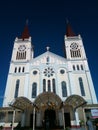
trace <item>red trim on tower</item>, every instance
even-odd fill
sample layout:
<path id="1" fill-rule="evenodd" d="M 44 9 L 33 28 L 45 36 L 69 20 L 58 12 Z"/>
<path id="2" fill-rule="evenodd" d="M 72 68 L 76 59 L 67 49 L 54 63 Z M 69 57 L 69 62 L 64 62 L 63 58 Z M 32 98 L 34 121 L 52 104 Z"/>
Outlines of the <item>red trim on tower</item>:
<path id="1" fill-rule="evenodd" d="M 21 37 L 23 40 L 30 37 L 29 32 L 28 26 L 27 23 L 21 36 Z"/>
<path id="2" fill-rule="evenodd" d="M 71 37 L 76 36 L 71 27 L 69 23 L 67 23 L 66 32 L 66 36 Z"/>

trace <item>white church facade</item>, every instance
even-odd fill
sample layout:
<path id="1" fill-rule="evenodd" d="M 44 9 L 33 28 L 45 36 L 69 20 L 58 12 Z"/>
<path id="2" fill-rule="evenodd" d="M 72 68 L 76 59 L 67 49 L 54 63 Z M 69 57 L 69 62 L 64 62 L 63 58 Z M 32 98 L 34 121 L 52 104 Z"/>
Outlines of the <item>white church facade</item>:
<path id="1" fill-rule="evenodd" d="M 87 59 L 82 39 L 80 35 L 76 36 L 72 31 L 69 24 L 67 27 L 66 34 L 64 37 L 64 46 L 65 56 L 63 57 L 55 54 L 50 51 L 49 47 L 46 47 L 46 52 L 34 58 L 34 50 L 31 38 L 28 29 L 27 24 L 20 38 L 16 37 L 13 48 L 10 64 L 6 87 L 4 97 L 3 106 L 0 111 L 4 112 L 3 119 L 0 118 L 0 122 L 4 123 L 5 127 L 10 127 L 10 122 L 13 121 L 13 128 L 20 120 L 21 126 L 34 127 L 32 128 L 39 127 L 43 127 L 43 120 L 45 125 L 49 121 L 49 128 L 60 127 L 64 127 L 71 126 L 71 127 L 80 126 L 79 121 L 82 120 L 86 121 L 86 117 L 88 116 L 92 117 L 91 113 L 91 109 L 95 109 L 98 108 L 97 104 L 97 100 L 92 79 Z"/>

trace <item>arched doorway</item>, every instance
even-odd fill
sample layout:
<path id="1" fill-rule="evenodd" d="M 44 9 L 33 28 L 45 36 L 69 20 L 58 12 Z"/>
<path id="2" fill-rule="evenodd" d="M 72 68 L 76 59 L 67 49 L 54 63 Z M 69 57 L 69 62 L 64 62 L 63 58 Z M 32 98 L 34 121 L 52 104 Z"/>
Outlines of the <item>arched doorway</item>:
<path id="1" fill-rule="evenodd" d="M 84 98 L 79 95 L 75 95 L 75 94 L 70 96 L 64 101 L 66 102 L 63 102 L 64 116 L 65 127 L 70 126 L 74 127 L 79 126 L 79 115 L 80 115 L 80 119 L 81 117 L 84 121 L 83 117 L 84 118 L 82 115 L 83 115 L 83 110 L 82 109 L 78 109 L 86 105 L 87 102 L 86 102 Z M 80 112 L 81 114 L 79 114 Z M 72 125 L 71 123 L 72 121 Z"/>
<path id="2" fill-rule="evenodd" d="M 62 101 L 59 96 L 51 92 L 45 92 L 41 94 L 37 96 L 37 97 L 34 102 L 34 103 L 38 109 L 38 113 L 36 110 L 37 119 L 36 126 L 40 126 L 39 127 L 43 126 L 43 124 L 45 124 L 44 126 L 46 127 L 46 123 L 50 123 L 48 124 L 49 126 L 49 128 L 53 128 L 57 125 L 58 126 L 61 124 L 59 122 L 60 118 L 59 113 L 62 114 L 61 110 L 60 109 L 60 108 Z M 58 114 L 59 109 L 60 111 Z M 46 121 L 47 120 L 49 121 Z"/>
<path id="3" fill-rule="evenodd" d="M 50 128 L 55 128 L 56 124 L 56 114 L 55 110 L 51 109 L 46 109 L 44 113 L 45 127 L 45 128 L 49 127 Z"/>

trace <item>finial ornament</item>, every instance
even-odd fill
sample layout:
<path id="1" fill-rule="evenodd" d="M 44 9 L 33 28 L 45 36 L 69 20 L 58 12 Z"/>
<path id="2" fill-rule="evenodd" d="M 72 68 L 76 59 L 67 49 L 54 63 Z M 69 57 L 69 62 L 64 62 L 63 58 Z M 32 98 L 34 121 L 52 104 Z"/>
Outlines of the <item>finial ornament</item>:
<path id="1" fill-rule="evenodd" d="M 67 17 L 66 20 L 67 25 L 69 22 Z"/>
<path id="2" fill-rule="evenodd" d="M 46 48 L 48 52 L 50 48 L 50 47 L 48 45 Z"/>
<path id="3" fill-rule="evenodd" d="M 27 26 L 29 21 L 29 20 L 27 18 L 26 23 Z"/>

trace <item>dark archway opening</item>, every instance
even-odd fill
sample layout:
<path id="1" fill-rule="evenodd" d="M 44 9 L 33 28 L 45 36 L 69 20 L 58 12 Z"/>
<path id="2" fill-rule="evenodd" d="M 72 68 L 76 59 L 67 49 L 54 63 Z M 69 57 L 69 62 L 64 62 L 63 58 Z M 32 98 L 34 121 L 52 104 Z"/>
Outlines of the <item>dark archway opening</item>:
<path id="1" fill-rule="evenodd" d="M 33 114 L 34 113 L 30 114 L 30 128 L 33 128 Z M 35 115 L 35 128 L 36 126 L 36 113 Z"/>
<path id="2" fill-rule="evenodd" d="M 51 128 L 55 128 L 56 126 L 56 115 L 55 110 L 51 109 L 46 109 L 44 114 L 45 124 L 45 128 L 47 129 Z"/>
<path id="3" fill-rule="evenodd" d="M 65 127 L 71 127 L 71 122 L 70 117 L 70 113 L 64 113 L 65 123 Z"/>

